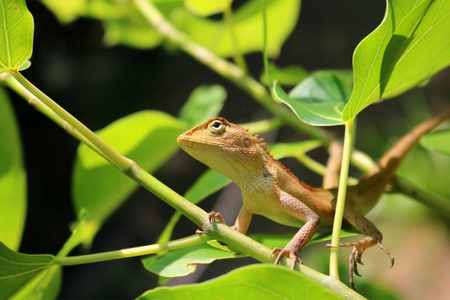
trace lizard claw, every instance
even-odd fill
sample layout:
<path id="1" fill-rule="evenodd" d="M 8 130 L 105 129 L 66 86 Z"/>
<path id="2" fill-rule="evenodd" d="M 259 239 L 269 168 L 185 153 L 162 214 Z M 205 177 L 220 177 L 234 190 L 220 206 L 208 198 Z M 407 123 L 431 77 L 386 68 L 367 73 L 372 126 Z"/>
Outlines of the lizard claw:
<path id="1" fill-rule="evenodd" d="M 293 262 L 291 268 L 292 269 L 294 269 L 297 262 L 301 264 L 303 264 L 302 260 L 298 257 L 298 254 L 296 254 L 292 251 L 288 250 L 289 249 L 276 247 L 273 250 L 271 255 L 273 256 L 273 255 L 278 253 L 278 255 L 274 263 L 274 265 L 277 265 L 283 256 L 285 256 L 291 258 Z"/>
<path id="2" fill-rule="evenodd" d="M 380 249 L 384 250 L 387 255 L 388 255 L 391 262 L 391 266 L 390 267 L 392 268 L 395 262 L 395 260 L 392 254 L 388 248 L 380 243 L 379 241 L 377 244 L 377 245 Z"/>
<path id="3" fill-rule="evenodd" d="M 206 222 L 201 230 L 199 229 L 196 230 L 196 234 L 203 234 L 207 233 L 206 229 L 205 228 L 208 223 L 211 224 L 214 222 L 226 223 L 225 222 L 223 218 L 219 212 L 217 212 L 217 213 L 213 211 L 208 214 L 208 222 Z"/>
<path id="4" fill-rule="evenodd" d="M 360 273 L 358 271 L 358 264 L 364 265 L 363 264 L 361 260 L 362 256 L 362 255 L 367 248 L 362 248 L 360 243 L 356 242 L 358 243 L 354 243 L 354 247 L 349 257 L 349 281 L 352 287 L 356 290 L 358 290 L 357 289 L 354 284 L 354 279 L 353 274 L 357 275 L 357 276 L 361 277 Z M 391 269 L 394 264 L 394 258 L 392 254 L 389 250 L 388 248 L 381 244 L 381 242 L 377 242 L 377 244 L 380 249 L 384 250 L 387 255 L 388 255 L 391 262 Z M 344 245 L 348 247 L 348 244 Z"/>

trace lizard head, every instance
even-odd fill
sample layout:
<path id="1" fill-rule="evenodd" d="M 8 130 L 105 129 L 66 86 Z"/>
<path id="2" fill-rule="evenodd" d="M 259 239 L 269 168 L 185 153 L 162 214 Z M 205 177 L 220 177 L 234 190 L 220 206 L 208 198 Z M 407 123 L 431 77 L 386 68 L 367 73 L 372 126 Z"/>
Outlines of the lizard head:
<path id="1" fill-rule="evenodd" d="M 217 117 L 209 120 L 185 132 L 178 137 L 177 142 L 183 150 L 196 159 L 213 169 L 222 173 L 231 178 L 238 176 L 240 171 L 244 173 L 253 163 L 260 165 L 259 155 L 264 149 L 264 144 L 254 136 L 248 133 L 248 130 L 229 122 L 225 118 Z"/>

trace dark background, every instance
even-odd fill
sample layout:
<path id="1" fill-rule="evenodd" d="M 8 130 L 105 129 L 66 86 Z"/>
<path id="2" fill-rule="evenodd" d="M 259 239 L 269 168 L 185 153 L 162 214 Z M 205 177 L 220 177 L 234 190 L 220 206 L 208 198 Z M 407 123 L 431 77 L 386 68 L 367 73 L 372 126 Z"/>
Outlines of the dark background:
<path id="1" fill-rule="evenodd" d="M 175 116 L 194 88 L 202 84 L 221 84 L 227 89 L 228 98 L 221 115 L 235 123 L 251 121 L 271 116 L 248 96 L 227 81 L 182 52 L 167 52 L 162 47 L 146 51 L 123 47 L 106 48 L 102 43 L 103 28 L 100 22 L 83 18 L 68 25 L 60 25 L 53 15 L 39 1 L 26 1 L 35 21 L 35 34 L 32 67 L 23 73 L 26 77 L 92 130 L 100 129 L 117 119 L 143 109 L 162 110 Z M 10 93 L 20 124 L 28 176 L 28 190 L 29 198 L 27 222 L 20 251 L 26 253 L 57 253 L 70 234 L 69 225 L 75 218 L 71 203 L 71 170 L 78 141 L 73 138 L 14 94 Z M 304 1 L 298 25 L 283 47 L 279 58 L 274 61 L 280 66 L 298 63 L 310 71 L 322 69 L 351 69 L 352 53 L 358 43 L 379 25 L 384 15 L 385 2 L 381 0 L 373 1 L 345 1 L 325 0 L 321 1 Z M 155 286 L 157 277 L 144 269 L 138 258 L 65 268 L 60 298 L 131 298 Z M 169 206 L 141 188 L 106 222 L 94 241 L 92 252 L 108 251 L 154 243 L 173 211 Z M 361 115 L 359 127 L 379 128 L 381 135 L 400 136 L 410 124 L 403 116 L 404 108 L 426 101 L 431 108 L 440 107 L 450 93 L 448 85 L 450 73 L 447 69 L 434 78 L 426 89 L 409 92 L 398 99 L 369 107 Z M 206 168 L 180 151 L 154 175 L 177 192 L 182 193 Z M 216 276 L 250 261 L 241 259 L 216 264 L 201 276 L 201 281 Z M 299 177 L 311 185 L 320 186 L 320 178 L 296 165 L 290 166 Z M 251 73 L 258 78 L 262 68 L 262 54 L 246 55 Z M 257 218 L 250 231 L 272 231 L 285 229 L 261 218 Z M 192 234 L 197 227 L 185 219 L 178 226 L 175 238 Z M 291 141 L 302 139 L 301 134 L 286 127 L 279 131 L 278 140 Z M 378 157 L 385 149 L 360 145 L 361 150 Z M 206 210 L 210 210 L 218 194 L 200 205 Z M 311 155 L 325 163 L 325 151 L 316 151 Z M 360 131 L 361 140 L 371 142 L 367 132 Z M 387 124 L 394 119 L 401 125 L 389 128 Z M 232 222 L 235 217 L 231 214 L 227 222 Z M 74 254 L 82 253 L 77 249 Z"/>

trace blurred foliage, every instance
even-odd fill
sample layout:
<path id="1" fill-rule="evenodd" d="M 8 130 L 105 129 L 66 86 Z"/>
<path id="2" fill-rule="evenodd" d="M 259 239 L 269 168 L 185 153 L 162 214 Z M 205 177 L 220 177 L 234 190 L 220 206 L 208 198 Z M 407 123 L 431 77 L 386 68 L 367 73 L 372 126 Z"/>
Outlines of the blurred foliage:
<path id="1" fill-rule="evenodd" d="M 278 98 L 290 106 L 302 120 L 315 125 L 336 125 L 352 119 L 363 109 L 376 101 L 400 95 L 424 82 L 450 64 L 450 49 L 446 39 L 450 35 L 449 2 L 442 0 L 405 1 L 389 1 L 385 16 L 379 27 L 360 42 L 353 56 L 353 72 L 330 70 L 311 72 L 298 65 L 283 67 L 273 63 L 269 68 L 269 78 L 278 82 L 273 91 Z M 218 115 L 224 106 L 227 93 L 235 97 L 237 93 L 228 86 L 203 84 L 210 80 L 210 73 L 198 79 L 203 85 L 194 90 L 192 83 L 187 89 L 180 81 L 189 81 L 194 75 L 177 64 L 158 68 L 158 60 L 150 60 L 149 70 L 141 68 L 145 63 L 136 52 L 127 52 L 126 64 L 131 73 L 111 67 L 113 60 L 103 65 L 111 68 L 104 72 L 109 91 L 101 91 L 98 97 L 107 99 L 103 108 L 97 109 L 88 101 L 77 102 L 72 109 L 93 110 L 95 120 L 108 114 L 113 103 L 110 99 L 117 87 L 107 80 L 117 75 L 125 90 L 126 100 L 116 95 L 120 104 L 137 111 L 128 115 L 121 109 L 122 117 L 95 132 L 115 149 L 152 173 L 169 163 L 177 149 L 176 138 L 178 134 L 207 119 Z M 299 21 L 300 0 L 267 0 L 268 44 L 264 51 L 260 0 L 235 3 L 229 0 L 200 1 L 188 0 L 154 0 L 154 4 L 168 21 L 194 41 L 222 57 L 266 51 L 273 58 L 277 58 Z M 0 259 L 0 298 L 57 298 L 61 285 L 62 269 L 54 263 L 55 255 L 28 255 L 17 252 L 25 222 L 26 182 L 17 122 L 6 95 L 0 88 L 0 172 Z M 56 256 L 65 257 L 81 243 L 90 245 L 96 234 L 139 186 L 118 172 L 106 161 L 83 144 L 76 151 L 72 182 L 73 205 L 79 221 L 72 228 L 72 234 Z M 125 45 L 140 49 L 150 49 L 168 43 L 145 19 L 132 1 L 104 0 L 42 0 L 65 27 L 76 26 L 84 18 L 95 19 L 103 25 L 105 45 Z M 330 298 L 336 295 L 300 274 L 283 268 L 268 266 L 254 266 L 234 271 L 216 279 L 196 286 L 181 286 L 173 289 L 159 288 L 144 293 L 141 298 L 150 298 L 161 294 L 172 299 L 188 293 L 197 297 L 210 296 L 211 290 L 233 297 L 245 284 L 255 287 L 247 295 L 260 298 L 269 284 L 271 293 L 288 297 Z M 450 167 L 449 146 L 449 130 L 428 135 L 420 143 L 428 149 L 417 147 L 406 159 L 398 173 L 430 192 L 449 200 L 450 196 L 446 181 Z M 0 34 L 0 72 L 13 72 L 27 68 L 32 51 L 34 22 L 23 0 L 3 0 L 0 17 L 5 29 Z M 147 269 L 168 277 L 168 266 L 182 261 L 183 272 L 195 270 L 192 262 L 208 263 L 220 257 L 234 257 L 236 253 L 206 245 L 182 249 L 183 257 L 177 251 L 144 259 Z M 423 208 L 400 201 L 401 197 L 391 195 L 370 214 L 374 219 L 388 214 L 392 220 L 402 219 L 399 212 L 403 210 L 408 215 L 410 228 L 417 222 L 437 224 L 436 218 L 422 220 L 424 212 Z M 212 171 L 207 171 L 192 184 L 184 195 L 196 204 L 229 183 L 228 179 Z M 130 97 L 131 92 L 139 89 L 134 82 L 143 72 L 154 74 L 152 80 L 161 85 L 163 97 L 149 105 L 152 110 L 131 106 L 141 100 Z M 307 140 L 302 142 L 274 144 L 273 153 L 276 157 L 293 157 L 319 147 L 318 141 Z M 361 293 L 372 298 L 397 298 L 394 292 L 387 291 L 379 282 L 387 283 L 372 273 L 370 279 L 361 282 Z M 43 64 L 58 65 L 52 75 L 56 83 L 78 84 L 77 80 L 70 79 L 63 60 L 51 56 L 36 66 L 40 72 Z M 380 128 L 367 123 L 362 130 L 373 147 L 366 151 L 381 151 L 389 142 L 381 138 Z M 36 130 L 40 136 L 29 134 L 25 140 L 25 151 L 31 155 L 37 150 L 26 145 L 34 139 L 36 145 L 44 147 L 51 143 L 39 141 L 47 132 L 40 127 L 27 124 L 29 117 L 23 117 L 27 130 Z M 61 139 L 52 136 L 53 143 L 38 160 L 48 157 L 57 170 L 49 173 L 69 175 L 70 171 L 61 168 L 49 153 L 62 145 Z M 263 234 L 253 238 L 271 246 L 283 244 L 293 235 Z M 152 203 L 151 212 L 154 220 L 145 215 L 144 241 L 149 243 L 148 231 L 157 225 L 157 204 Z M 60 203 L 52 202 L 49 209 L 36 210 L 40 221 L 53 221 L 59 213 L 52 213 Z M 401 127 L 402 134 L 407 131 L 406 126 L 397 126 L 401 118 L 397 115 L 386 121 L 378 115 L 378 125 L 387 123 L 389 134 Z M 160 236 L 160 241 L 170 240 L 180 216 L 177 212 Z M 247 109 L 238 95 L 237 100 L 229 99 L 224 109 L 228 115 L 231 102 L 247 116 L 253 115 L 253 108 Z M 79 65 L 84 80 L 97 71 L 95 66 L 74 60 L 73 65 Z M 180 103 L 166 95 L 175 90 L 182 90 L 187 100 L 181 111 L 175 103 Z M 310 47 L 309 42 L 289 48 L 292 53 L 290 64 Z M 37 60 L 48 55 L 47 48 L 52 43 L 36 40 Z M 182 175 L 173 181 L 188 180 L 192 172 L 177 166 L 176 171 Z M 108 292 L 115 296 L 115 288 L 127 288 L 121 277 L 117 285 L 108 283 Z M 316 37 L 325 42 L 326 53 L 331 53 L 327 43 L 333 44 L 333 34 Z M 169 83 L 162 85 L 156 69 L 169 73 Z M 172 115 L 152 107 L 163 104 L 174 107 Z M 326 274 L 326 254 L 314 260 Z M 38 229 L 37 239 L 40 245 L 47 246 L 44 230 Z M 221 15 L 232 5 L 232 24 Z M 390 242 L 401 247 L 401 235 L 396 235 Z M 288 93 L 284 92 L 280 85 L 296 86 Z M 28 173 L 40 162 L 28 161 Z M 95 58 L 101 60 L 103 55 L 118 50 L 110 48 Z M 85 291 L 78 288 L 79 280 L 74 280 L 74 292 Z M 428 109 L 418 109 L 424 118 L 429 116 Z M 345 44 L 344 35 L 338 35 L 337 44 Z M 39 176 L 47 180 L 43 168 L 38 168 Z M 74 85 L 66 98 L 79 91 Z M 156 91 L 146 86 L 147 91 L 153 98 Z M 49 80 L 39 72 L 38 80 Z M 58 184 L 52 182 L 51 190 L 56 191 Z M 135 64 L 130 64 L 132 56 L 138 57 Z M 38 35 L 50 36 L 44 29 Z M 406 116 L 411 117 L 414 109 L 409 109 Z M 394 222 L 396 231 L 403 224 Z M 132 289 L 132 296 L 142 293 Z M 142 85 L 151 83 L 144 77 Z M 88 88 L 79 94 L 93 92 Z M 146 279 L 142 289 L 149 288 Z M 127 220 L 140 220 L 134 215 Z M 81 47 L 80 53 L 89 52 Z M 356 32 L 359 27 L 351 23 Z M 394 291 L 395 283 L 388 287 Z M 58 239 L 57 248 L 63 243 Z"/>

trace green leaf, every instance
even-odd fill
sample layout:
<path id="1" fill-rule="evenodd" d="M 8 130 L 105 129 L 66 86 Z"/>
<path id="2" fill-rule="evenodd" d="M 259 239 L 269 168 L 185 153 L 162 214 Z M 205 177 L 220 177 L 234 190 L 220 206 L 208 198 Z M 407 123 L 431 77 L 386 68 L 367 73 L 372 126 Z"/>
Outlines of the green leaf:
<path id="1" fill-rule="evenodd" d="M 222 12 L 232 4 L 232 0 L 210 0 L 206 1 L 202 0 L 184 0 L 185 6 L 189 11 L 199 16 L 203 16 L 205 17 L 214 14 Z"/>
<path id="2" fill-rule="evenodd" d="M 441 152 L 445 154 L 450 155 L 450 130 L 441 130 L 443 131 L 438 131 L 427 135 L 425 136 L 420 140 L 420 144 L 425 147 L 432 150 Z"/>
<path id="3" fill-rule="evenodd" d="M 301 66 L 293 65 L 281 68 L 272 63 L 269 66 L 270 83 L 277 81 L 281 85 L 285 85 L 294 86 L 298 84 L 309 76 L 309 73 L 303 68 Z M 264 72 L 260 77 L 260 81 L 266 85 L 268 85 Z"/>
<path id="4" fill-rule="evenodd" d="M 182 108 L 179 114 L 179 118 L 185 121 L 193 126 L 201 123 L 213 117 L 216 117 L 221 110 L 223 106 L 225 100 L 227 96 L 226 90 L 220 85 L 204 85 L 196 88 L 191 94 L 188 100 Z"/>
<path id="5" fill-rule="evenodd" d="M 0 140 L 1 142 L 0 149 L 0 241 L 12 249 L 18 250 L 25 222 L 26 214 L 27 189 L 26 176 L 23 159 L 22 146 L 20 138 L 18 125 L 15 116 L 4 89 L 0 86 Z"/>
<path id="6" fill-rule="evenodd" d="M 298 153 L 305 153 L 316 148 L 321 146 L 321 142 L 317 140 L 309 140 L 305 141 L 292 143 L 278 143 L 270 145 L 269 149 L 272 155 L 277 159 L 281 159 L 287 157 L 291 157 Z"/>
<path id="7" fill-rule="evenodd" d="M 175 277 L 184 276 L 194 272 L 197 264 L 207 264 L 219 259 L 226 259 L 235 257 L 235 253 L 214 247 L 206 243 L 197 245 L 171 251 L 161 255 L 152 256 L 144 259 L 142 261 L 146 269 L 161 276 L 168 277 Z"/>
<path id="8" fill-rule="evenodd" d="M 147 291 L 138 298 L 139 300 L 148 299 L 208 299 L 215 295 L 221 299 L 244 299 L 248 300 L 271 299 L 343 299 L 317 282 L 311 280 L 300 272 L 293 271 L 281 266 L 265 265 L 252 265 L 235 270 L 217 278 L 199 284 L 191 285 L 183 285 L 175 287 L 162 287 Z"/>
<path id="9" fill-rule="evenodd" d="M 184 195 L 184 197 L 193 203 L 196 204 L 212 194 L 223 188 L 231 182 L 229 178 L 211 169 L 209 169 L 201 175 L 192 186 L 188 189 Z M 177 211 L 176 211 L 161 234 L 157 242 L 158 243 L 162 243 L 167 242 L 170 240 L 173 231 L 181 216 L 181 214 Z"/>
<path id="10" fill-rule="evenodd" d="M 48 9 L 50 9 L 61 23 L 69 23 L 75 20 L 85 11 L 88 0 L 66 0 L 62 1 L 58 0 L 42 0 L 42 3 L 47 6 Z"/>
<path id="11" fill-rule="evenodd" d="M 343 115 L 343 120 L 348 121 L 352 119 L 364 108 L 376 101 L 393 97 L 402 93 L 420 84 L 450 64 L 450 45 L 449 41 L 450 31 L 450 2 L 445 0 L 437 0 L 405 1 L 388 1 L 385 16 L 380 26 L 363 40 L 356 48 L 353 59 L 354 81 L 354 90 Z"/>
<path id="12" fill-rule="evenodd" d="M 283 247 L 289 243 L 296 233 L 295 231 L 291 233 L 275 234 L 260 233 L 254 234 L 250 234 L 249 237 L 262 244 L 270 248 Z M 312 244 L 331 240 L 331 234 L 329 231 L 322 233 L 316 233 L 307 244 L 306 247 Z M 347 231 L 342 229 L 340 234 L 341 238 L 353 236 L 357 235 L 358 233 Z"/>
<path id="13" fill-rule="evenodd" d="M 139 185 L 128 178 L 96 153 L 83 144 L 78 149 L 73 174 L 73 185 L 72 190 L 75 209 L 78 213 L 83 207 L 88 213 L 85 230 L 85 242 L 89 243 L 102 224 L 126 199 Z M 97 133 L 102 139 L 121 154 L 137 162 L 141 167 L 150 172 L 157 170 L 178 148 L 176 141 L 177 136 L 187 129 L 186 125 L 168 114 L 157 111 L 142 111 L 117 120 Z"/>
<path id="14" fill-rule="evenodd" d="M 229 178 L 211 169 L 209 169 L 199 177 L 195 183 L 186 191 L 184 197 L 190 201 L 195 204 L 221 189 L 230 183 L 231 181 Z"/>
<path id="15" fill-rule="evenodd" d="M 105 29 L 104 41 L 108 46 L 125 45 L 142 49 L 147 49 L 159 46 L 163 39 L 159 33 L 150 25 L 136 8 L 132 1 L 122 1 L 100 0 L 93 1 L 79 0 L 43 0 L 43 2 L 56 16 L 61 23 L 69 23 L 81 17 L 97 19 L 103 22 Z M 161 12 L 167 15 L 176 7 L 183 7 L 183 0 L 163 1 L 155 0 L 155 4 Z"/>
<path id="16" fill-rule="evenodd" d="M 276 99 L 284 103 L 293 110 L 296 115 L 303 121 L 312 125 L 326 126 L 339 125 L 344 123 L 342 119 L 342 113 L 351 93 L 351 72 L 347 71 L 320 71 L 315 73 L 311 76 L 292 89 L 290 93 L 286 94 L 279 84 L 275 83 L 273 90 L 273 94 Z"/>
<path id="17" fill-rule="evenodd" d="M 55 259 L 55 257 L 51 255 L 29 255 L 16 252 L 7 248 L 4 244 L 0 242 L 0 299 L 8 299 L 17 293 L 21 292 L 22 289 L 27 288 L 27 285 L 32 283 L 33 279 L 51 266 Z"/>
<path id="18" fill-rule="evenodd" d="M 42 300 L 56 299 L 59 293 L 61 285 L 62 277 L 62 268 L 57 265 L 52 265 L 39 273 L 30 280 L 25 284 L 14 294 L 13 299 L 44 299 Z"/>
<path id="19" fill-rule="evenodd" d="M 215 21 L 194 16 L 185 10 L 177 9 L 171 16 L 171 21 L 181 30 L 185 32 L 195 41 L 221 56 L 226 57 L 232 56 L 235 52 L 235 48 L 228 28 L 224 20 Z M 281 47 L 296 25 L 300 10 L 300 0 L 267 0 L 267 7 L 268 31 L 268 54 L 273 57 L 278 57 Z M 261 13 L 261 5 L 260 0 L 252 0 L 247 2 L 234 12 L 233 19 L 233 26 L 238 42 L 238 48 L 242 54 L 254 52 L 263 50 L 263 27 Z"/>
<path id="20" fill-rule="evenodd" d="M 25 0 L 2 0 L 0 3 L 0 24 L 2 24 L 0 31 L 0 72 L 16 70 L 30 58 L 32 54 L 34 25 L 32 16 L 26 6 Z"/>
<path id="21" fill-rule="evenodd" d="M 124 18 L 120 19 L 103 20 L 103 24 L 105 28 L 104 43 L 109 46 L 125 45 L 141 49 L 147 49 L 157 47 L 161 43 L 162 39 L 161 35 L 157 32 L 144 20 L 140 18 Z"/>

